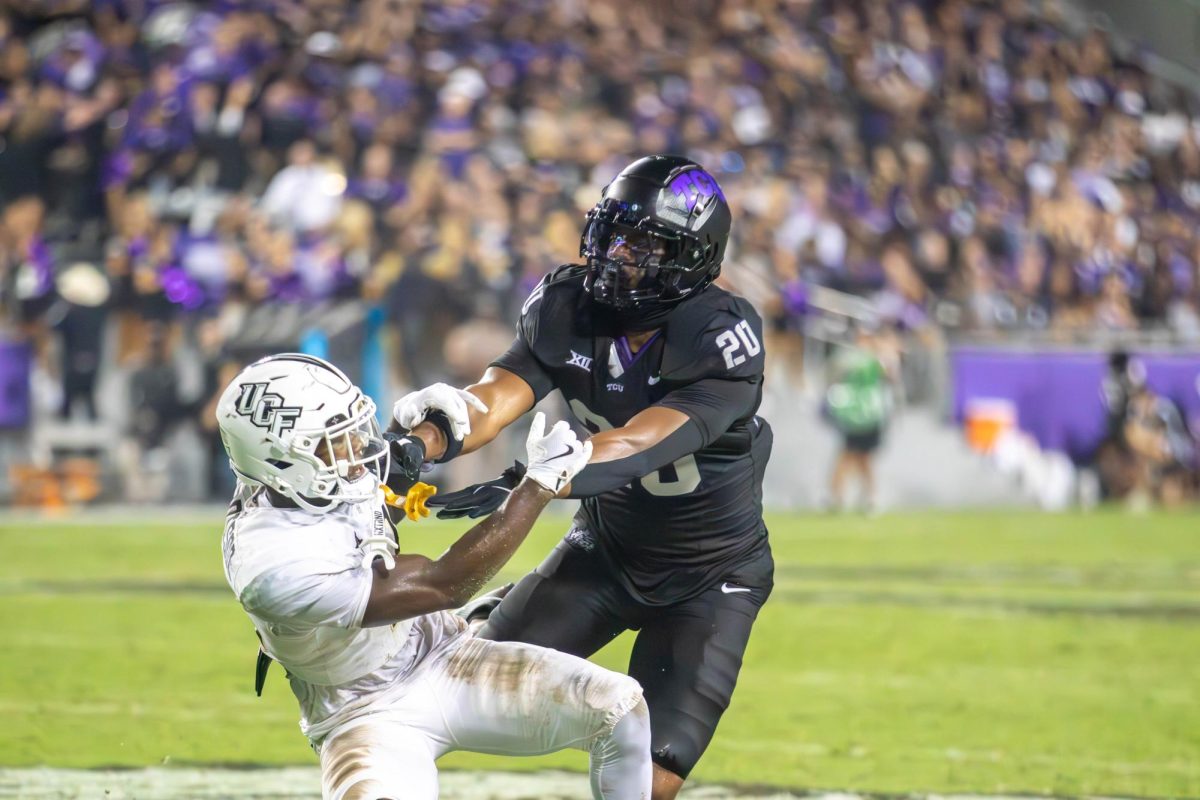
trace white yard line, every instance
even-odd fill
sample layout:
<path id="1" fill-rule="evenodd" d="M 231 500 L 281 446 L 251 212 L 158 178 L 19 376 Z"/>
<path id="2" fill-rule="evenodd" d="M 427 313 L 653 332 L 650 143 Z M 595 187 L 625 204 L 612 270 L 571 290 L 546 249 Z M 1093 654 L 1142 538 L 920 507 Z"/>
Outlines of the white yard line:
<path id="1" fill-rule="evenodd" d="M 181 767 L 158 767 L 132 770 L 80 770 L 46 768 L 0 769 L 0 798 L 20 798 L 24 800 L 221 800 L 264 800 L 271 797 L 286 800 L 317 800 L 319 796 L 319 776 L 316 767 L 233 769 Z M 441 773 L 441 796 L 443 800 L 522 800 L 533 797 L 543 800 L 584 800 L 590 796 L 586 775 L 563 772 L 516 773 L 448 770 Z M 870 796 L 840 792 L 806 792 L 802 794 L 692 785 L 679 795 L 686 800 L 810 800 L 869 800 Z M 1019 800 L 1015 798 L 966 795 L 931 795 L 928 800 Z"/>
<path id="2" fill-rule="evenodd" d="M 185 800 L 284 798 L 288 800 L 315 800 L 320 797 L 318 772 L 315 766 L 240 770 L 180 768 L 155 768 L 125 771 L 99 771 L 48 769 L 0 769 L 0 798 L 18 798 L 35 800 Z M 504 800 L 535 797 L 544 800 L 583 800 L 590 796 L 587 775 L 561 772 L 521 773 L 445 771 L 441 775 L 441 797 L 445 800 Z M 713 787 L 701 787 L 683 795 L 694 800 L 725 800 L 739 795 Z M 756 800 L 792 798 L 789 794 L 767 795 L 758 794 Z"/>

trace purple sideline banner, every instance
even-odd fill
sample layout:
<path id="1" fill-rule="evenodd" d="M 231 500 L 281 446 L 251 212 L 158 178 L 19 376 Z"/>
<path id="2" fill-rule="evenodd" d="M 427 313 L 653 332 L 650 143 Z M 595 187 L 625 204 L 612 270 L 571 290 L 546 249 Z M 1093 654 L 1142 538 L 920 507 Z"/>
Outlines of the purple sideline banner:
<path id="1" fill-rule="evenodd" d="M 1101 383 L 1107 372 L 1108 352 L 1018 351 L 1009 349 L 978 347 L 959 347 L 951 350 L 954 391 L 954 417 L 961 423 L 969 402 L 976 399 L 999 398 L 1011 401 L 1017 410 L 1017 424 L 1020 429 L 1034 436 L 1043 448 L 1061 451 L 1078 460 L 1088 459 L 1105 435 L 1105 410 L 1101 395 Z M 1145 365 L 1148 385 L 1177 404 L 1194 433 L 1200 430 L 1200 354 L 1135 353 L 1130 353 Z"/>
<path id="2" fill-rule="evenodd" d="M 0 340 L 0 428 L 19 428 L 28 425 L 30 418 L 30 390 L 31 350 L 28 344 L 23 342 L 12 342 Z"/>

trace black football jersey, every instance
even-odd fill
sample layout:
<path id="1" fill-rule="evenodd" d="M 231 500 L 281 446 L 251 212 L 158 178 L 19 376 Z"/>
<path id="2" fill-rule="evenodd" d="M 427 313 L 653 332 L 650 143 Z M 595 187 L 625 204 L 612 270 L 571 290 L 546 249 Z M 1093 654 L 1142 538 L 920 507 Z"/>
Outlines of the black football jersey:
<path id="1" fill-rule="evenodd" d="M 583 286 L 585 268 L 567 265 L 549 274 L 524 302 L 514 345 L 492 365 L 514 372 L 529 384 L 538 400 L 558 388 L 579 423 L 594 433 L 624 425 L 636 414 L 655 404 L 683 411 L 703 432 L 704 447 L 623 487 L 583 499 L 578 524 L 588 529 L 626 587 L 651 604 L 677 602 L 704 590 L 717 580 L 735 580 L 752 586 L 770 582 L 770 558 L 762 516 L 762 481 L 772 442 L 770 427 L 756 414 L 761 398 L 764 359 L 760 317 L 746 300 L 714 286 L 680 304 L 650 341 L 633 354 L 624 338 L 602 321 Z"/>

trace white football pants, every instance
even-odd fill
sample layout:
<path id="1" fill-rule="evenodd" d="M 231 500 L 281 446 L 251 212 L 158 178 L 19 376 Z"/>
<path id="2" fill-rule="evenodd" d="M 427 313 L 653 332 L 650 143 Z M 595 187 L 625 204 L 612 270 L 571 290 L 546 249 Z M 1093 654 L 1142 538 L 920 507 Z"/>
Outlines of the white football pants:
<path id="1" fill-rule="evenodd" d="M 590 752 L 592 796 L 606 800 L 649 800 L 651 783 L 649 714 L 637 681 L 570 655 L 533 645 L 477 639 L 468 631 L 432 654 L 404 681 L 408 688 L 401 699 L 355 719 L 332 731 L 319 748 L 325 800 L 434 800 L 439 796 L 435 760 L 449 751 L 462 750 L 505 755 L 536 755 L 572 747 Z"/>

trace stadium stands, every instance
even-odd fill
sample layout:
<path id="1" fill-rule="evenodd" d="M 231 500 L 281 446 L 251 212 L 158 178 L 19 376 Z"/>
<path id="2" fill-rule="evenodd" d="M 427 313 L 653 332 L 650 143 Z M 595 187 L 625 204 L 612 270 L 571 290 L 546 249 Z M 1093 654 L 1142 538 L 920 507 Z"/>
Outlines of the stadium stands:
<path id="1" fill-rule="evenodd" d="M 776 353 L 795 351 L 802 332 L 829 339 L 828 319 L 867 319 L 907 336 L 910 391 L 945 397 L 945 381 L 933 366 L 949 337 L 1019 331 L 1057 339 L 1090 339 L 1099 332 L 1154 331 L 1169 341 L 1200 341 L 1200 134 L 1191 119 L 1195 99 L 1123 56 L 1103 31 L 1071 26 L 1056 4 L 1021 0 L 878 3 L 843 0 L 537 3 L 470 0 L 432 4 L 376 0 L 226 0 L 208 3 L 61 0 L 51 4 L 16 2 L 0 13 L 0 197 L 0 327 L 10 339 L 30 341 L 46 380 L 34 380 L 35 401 L 63 406 L 87 399 L 106 370 L 144 367 L 153 330 L 173 347 L 195 342 L 202 322 L 212 330 L 204 371 L 187 413 L 202 413 L 228 351 L 264 307 L 322 308 L 359 297 L 382 308 L 392 342 L 405 356 L 401 384 L 468 377 L 474 367 L 462 337 L 492 351 L 526 292 L 551 266 L 576 257 L 580 217 L 618 167 L 640 152 L 683 152 L 711 167 L 725 188 L 738 220 L 723 281 L 749 297 L 773 322 Z M 62 303 L 57 278 L 78 261 L 100 266 L 112 292 L 97 304 Z M 90 323 L 116 329 L 111 348 L 86 332 Z M 305 334 L 302 314 L 294 329 L 271 327 L 292 343 Z M 70 330 L 93 347 L 55 349 Z"/>

